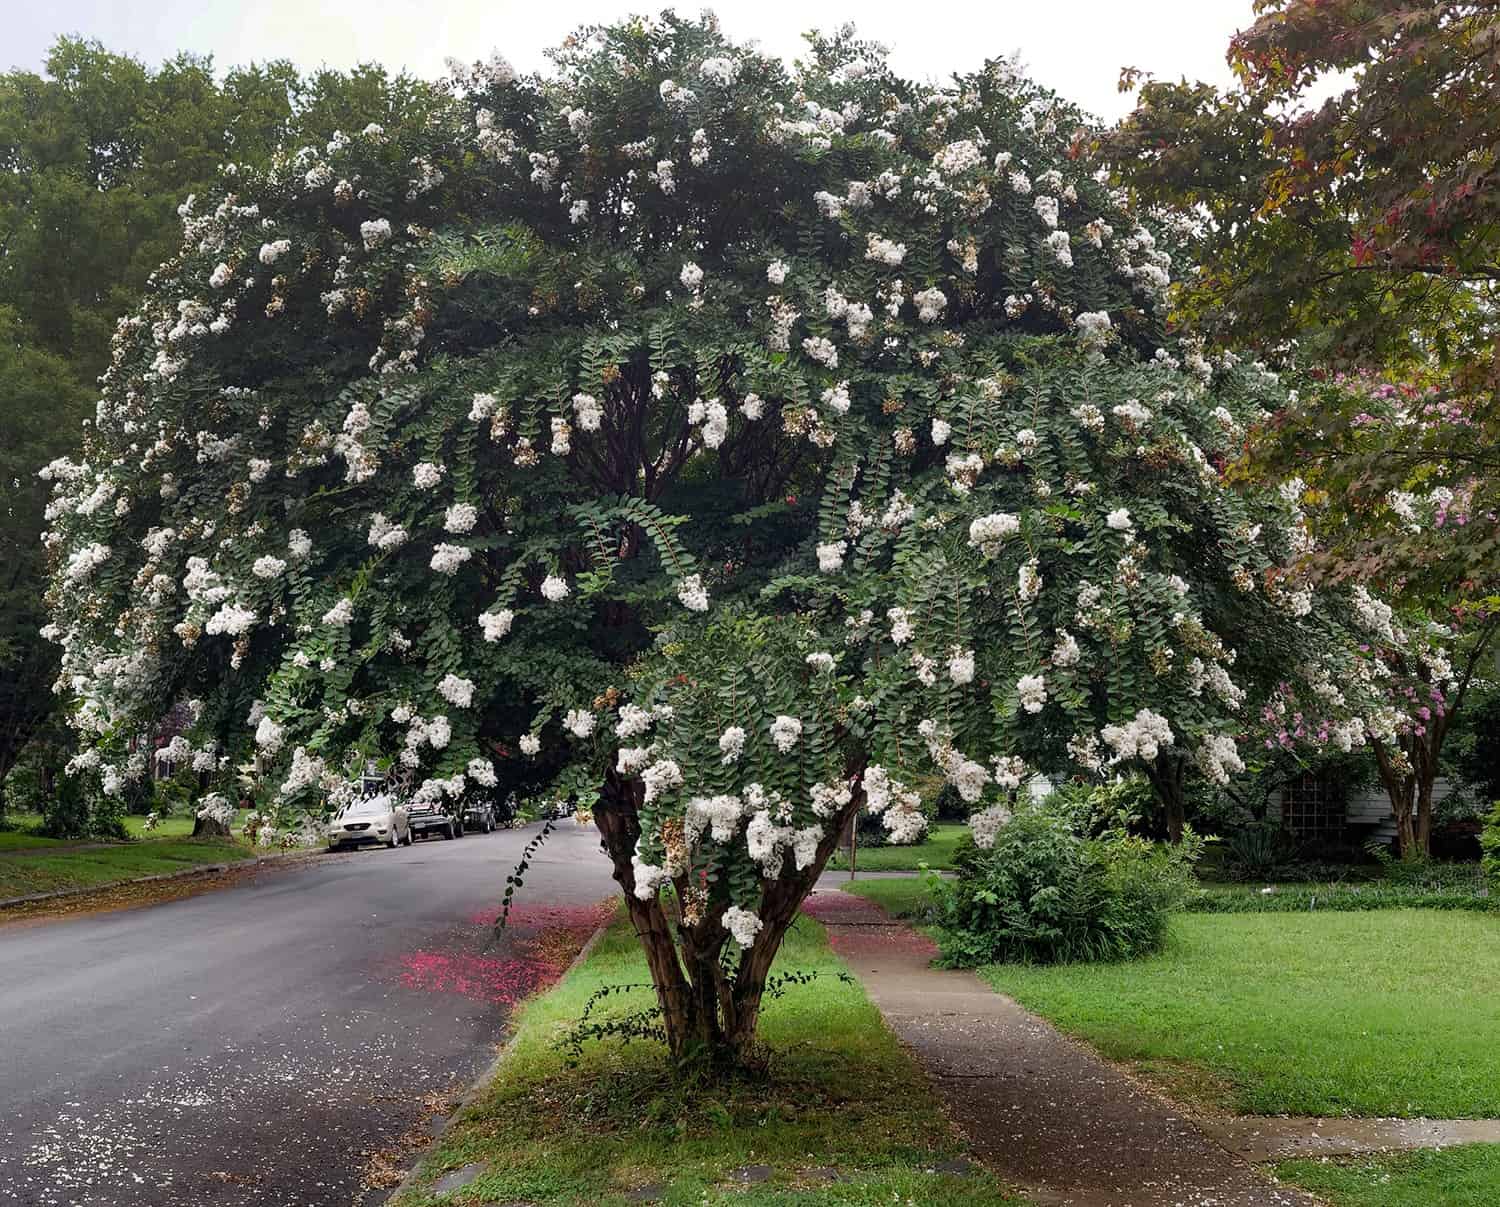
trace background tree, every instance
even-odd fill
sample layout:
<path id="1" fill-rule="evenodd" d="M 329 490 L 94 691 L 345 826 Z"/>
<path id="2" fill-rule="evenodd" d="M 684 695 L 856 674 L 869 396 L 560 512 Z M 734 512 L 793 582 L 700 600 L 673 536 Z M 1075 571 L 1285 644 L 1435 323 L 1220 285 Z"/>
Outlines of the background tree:
<path id="1" fill-rule="evenodd" d="M 1408 586 L 1469 584 L 1471 600 L 1492 594 L 1500 577 L 1500 369 L 1495 290 L 1500 279 L 1500 192 L 1493 169 L 1494 114 L 1500 101 L 1500 70 L 1492 50 L 1500 25 L 1500 6 L 1490 0 L 1370 3 L 1366 0 L 1262 0 L 1259 19 L 1228 48 L 1240 86 L 1223 94 L 1205 85 L 1148 81 L 1128 72 L 1125 83 L 1140 85 L 1139 107 L 1101 142 L 1119 175 L 1143 203 L 1173 210 L 1200 269 L 1181 284 L 1177 302 L 1183 316 L 1223 340 L 1287 356 L 1295 344 L 1305 361 L 1323 369 L 1374 374 L 1407 403 L 1405 416 L 1369 406 L 1371 388 L 1310 390 L 1256 440 L 1256 472 L 1296 472 L 1350 502 L 1355 513 L 1395 491 L 1462 490 L 1471 520 L 1463 546 L 1438 574 L 1388 575 L 1381 588 L 1406 595 Z M 1369 576 L 1372 542 L 1355 540 L 1352 548 L 1325 541 L 1325 555 L 1336 569 Z M 1348 84 L 1314 109 L 1303 103 L 1333 73 L 1344 73 Z M 1384 565 L 1400 567 L 1417 542 L 1382 538 Z"/>
<path id="2" fill-rule="evenodd" d="M 35 471 L 58 451 L 59 428 L 65 428 L 69 444 L 77 439 L 76 431 L 87 397 L 64 360 L 27 342 L 15 311 L 0 306 L 0 399 L 4 400 L 6 435 L 0 442 L 0 812 L 5 811 L 5 779 L 20 754 L 53 709 L 51 685 L 57 667 L 56 650 L 38 637 L 46 618 L 40 587 L 45 575 L 45 552 L 39 540 L 48 490 Z"/>
<path id="3" fill-rule="evenodd" d="M 52 626 L 86 750 L 73 765 L 116 795 L 145 767 L 128 741 L 173 701 L 190 700 L 185 750 L 218 774 L 255 760 L 282 827 L 297 827 L 348 796 L 366 758 L 393 755 L 427 801 L 494 786 L 497 760 L 531 759 L 555 796 L 590 806 L 650 965 L 673 1055 L 748 1060 L 767 974 L 785 932 L 853 814 L 866 808 L 907 841 L 925 824 L 912 782 L 936 771 L 973 810 L 976 840 L 990 843 L 1033 770 L 1089 776 L 1139 767 L 1180 819 L 1184 780 L 1233 773 L 1248 694 L 1270 689 L 1322 634 L 1312 594 L 1275 576 L 1303 532 L 1291 500 L 1225 486 L 1221 465 L 1285 393 L 1265 367 L 1166 340 L 1158 311 L 1171 256 L 1074 153 L 1079 115 L 999 61 L 942 89 L 904 81 L 850 32 L 814 41 L 795 69 L 670 14 L 581 32 L 556 51 L 552 76 L 521 79 L 500 59 L 456 70 L 447 103 L 280 155 L 184 210 L 185 240 L 116 337 L 99 413 L 78 460 L 54 465 Z"/>
<path id="4" fill-rule="evenodd" d="M 370 65 L 345 73 L 322 70 L 304 79 L 286 62 L 231 69 L 220 83 L 209 59 L 180 54 L 154 71 L 89 41 L 62 37 L 48 56 L 44 75 L 18 70 L 0 76 L 0 400 L 0 442 L 4 611 L 0 618 L 0 790 L 13 760 L 50 711 L 56 650 L 38 637 L 44 587 L 39 547 L 45 487 L 34 478 L 39 467 L 77 449 L 80 422 L 91 408 L 95 380 L 107 366 L 115 321 L 134 305 L 149 276 L 181 243 L 177 208 L 188 195 L 218 187 L 224 163 L 265 164 L 275 149 L 295 140 L 327 141 L 352 112 L 365 121 L 419 112 L 431 92 L 424 84 Z"/>

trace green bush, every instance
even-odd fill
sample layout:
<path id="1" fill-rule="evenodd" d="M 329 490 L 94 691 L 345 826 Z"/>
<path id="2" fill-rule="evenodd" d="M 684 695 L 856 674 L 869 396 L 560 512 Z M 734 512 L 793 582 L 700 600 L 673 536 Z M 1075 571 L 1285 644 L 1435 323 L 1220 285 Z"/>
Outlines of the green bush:
<path id="1" fill-rule="evenodd" d="M 1492 893 L 1500 894 L 1500 800 L 1496 800 L 1493 805 L 1481 834 L 1482 866 Z"/>
<path id="2" fill-rule="evenodd" d="M 1191 835 L 1177 848 L 1114 832 L 1095 838 L 1081 836 L 1071 815 L 1041 805 L 1021 812 L 1000 831 L 991 850 L 966 846 L 957 859 L 959 875 L 953 882 L 934 882 L 944 962 L 962 966 L 996 962 L 1055 963 L 1123 959 L 1156 951 L 1164 942 L 1169 914 L 1181 906 L 1196 884 L 1191 867 L 1201 851 L 1202 841 Z"/>
<path id="3" fill-rule="evenodd" d="M 1075 833 L 1086 836 L 1100 836 L 1113 831 L 1140 832 L 1159 807 L 1149 783 L 1142 776 L 1128 776 L 1102 785 L 1074 783 L 1065 783 L 1045 798 L 1047 811 L 1066 818 Z"/>
<path id="4" fill-rule="evenodd" d="M 1294 852 L 1290 838 L 1280 826 L 1273 823 L 1257 822 L 1234 830 L 1222 838 L 1220 845 L 1220 870 L 1227 879 L 1239 881 L 1263 881 L 1283 879 L 1290 873 Z"/>

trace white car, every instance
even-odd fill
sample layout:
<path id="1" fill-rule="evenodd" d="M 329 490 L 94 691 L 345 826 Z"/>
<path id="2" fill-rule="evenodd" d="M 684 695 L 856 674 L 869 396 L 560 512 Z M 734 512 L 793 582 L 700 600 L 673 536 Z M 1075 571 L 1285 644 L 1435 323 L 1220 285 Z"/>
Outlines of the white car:
<path id="1" fill-rule="evenodd" d="M 326 836 L 330 851 L 369 842 L 380 843 L 392 848 L 400 843 L 411 845 L 412 837 L 406 810 L 386 792 L 377 795 L 357 800 L 344 807 L 327 826 Z"/>

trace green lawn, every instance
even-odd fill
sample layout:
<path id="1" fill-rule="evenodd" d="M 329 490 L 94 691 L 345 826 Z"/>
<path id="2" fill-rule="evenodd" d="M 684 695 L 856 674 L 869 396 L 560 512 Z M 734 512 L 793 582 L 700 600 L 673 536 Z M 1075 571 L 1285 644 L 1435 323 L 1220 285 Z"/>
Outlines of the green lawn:
<path id="1" fill-rule="evenodd" d="M 1417 910 L 1353 913 L 1187 915 L 1174 920 L 1167 950 L 1156 956 L 1122 964 L 1043 967 L 992 966 L 979 970 L 986 980 L 1114 1059 L 1130 1062 L 1183 1096 L 1203 1098 L 1245 1114 L 1500 1117 L 1500 993 L 1500 918 L 1490 914 Z"/>
<path id="2" fill-rule="evenodd" d="M 922 862 L 937 870 L 952 870 L 955 850 L 961 838 L 970 832 L 965 823 L 939 823 L 932 828 L 923 842 L 908 846 L 890 846 L 861 848 L 856 851 L 856 871 L 916 870 Z M 847 848 L 840 848 L 826 866 L 831 870 L 848 870 Z"/>
<path id="3" fill-rule="evenodd" d="M 195 815 L 190 812 L 184 812 L 161 819 L 154 830 L 148 831 L 144 829 L 145 817 L 136 815 L 127 815 L 123 819 L 126 830 L 134 838 L 155 838 L 186 837 L 191 835 L 195 824 Z M 249 815 L 249 810 L 240 810 L 236 812 L 232 828 L 237 834 L 243 825 L 245 818 Z"/>
<path id="4" fill-rule="evenodd" d="M 664 1050 L 654 1041 L 590 1041 L 577 1068 L 570 1068 L 556 1039 L 579 1017 L 585 1001 L 599 986 L 646 981 L 644 962 L 627 925 L 618 922 L 590 959 L 553 990 L 524 1008 L 514 1046 L 485 1096 L 448 1130 L 422 1168 L 421 1185 L 429 1185 L 446 1170 L 481 1161 L 487 1170 L 458 1196 L 438 1197 L 419 1190 L 401 1199 L 400 1207 L 459 1201 L 606 1205 L 626 1203 L 633 1188 L 660 1186 L 664 1204 L 808 1205 L 827 1203 L 1020 1204 L 978 1168 L 966 1175 L 928 1173 L 934 1163 L 964 1152 L 916 1065 L 888 1030 L 858 984 L 838 980 L 843 964 L 828 949 L 823 928 L 804 916 L 789 935 L 777 968 L 817 972 L 818 979 L 768 1002 L 760 1027 L 771 1056 L 769 1075 L 718 1085 L 676 1085 L 666 1076 Z M 621 1015 L 641 1009 L 655 999 L 644 989 L 607 999 L 595 1014 Z M 734 1170 L 768 1165 L 771 1178 L 760 1185 L 735 1185 Z M 840 1181 L 818 1177 L 818 1167 L 836 1167 Z"/>
<path id="5" fill-rule="evenodd" d="M 1299 1160 L 1285 1162 L 1273 1167 L 1278 1178 L 1316 1193 L 1334 1207 L 1472 1207 L 1500 1203 L 1500 1145 L 1474 1144 L 1433 1151 L 1429 1150 L 1345 1160 Z"/>
<path id="6" fill-rule="evenodd" d="M 0 830 L 0 852 L 15 850 L 30 850 L 67 845 L 66 841 L 44 837 L 27 830 Z"/>
<path id="7" fill-rule="evenodd" d="M 843 890 L 872 900 L 894 916 L 919 924 L 930 922 L 931 898 L 922 879 L 916 876 L 909 878 L 892 878 L 876 880 L 855 881 L 849 884 L 840 886 Z"/>
<path id="8" fill-rule="evenodd" d="M 197 865 L 221 863 L 247 858 L 255 854 L 248 845 L 233 841 L 154 839 L 84 850 L 49 853 L 44 845 L 33 852 L 0 857 L 0 899 L 56 890 L 99 886 L 114 881 L 183 870 Z"/>

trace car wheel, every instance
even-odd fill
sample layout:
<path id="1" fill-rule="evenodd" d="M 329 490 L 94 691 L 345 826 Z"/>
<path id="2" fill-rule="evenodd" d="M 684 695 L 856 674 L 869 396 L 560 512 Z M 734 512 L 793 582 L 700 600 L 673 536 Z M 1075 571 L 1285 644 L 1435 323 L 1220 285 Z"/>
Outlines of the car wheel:
<path id="1" fill-rule="evenodd" d="M 335 842 L 329 844 L 327 848 L 328 853 L 337 853 L 341 851 L 342 847 L 340 843 Z"/>
<path id="2" fill-rule="evenodd" d="M 453 826 L 449 824 L 444 827 L 443 833 L 445 840 L 450 840 L 454 838 Z"/>
<path id="3" fill-rule="evenodd" d="M 413 845 L 415 840 L 415 833 L 409 826 L 406 834 L 405 845 L 409 847 Z"/>
<path id="4" fill-rule="evenodd" d="M 393 828 L 391 833 L 385 844 L 388 849 L 395 850 L 398 844 L 397 836 Z"/>

